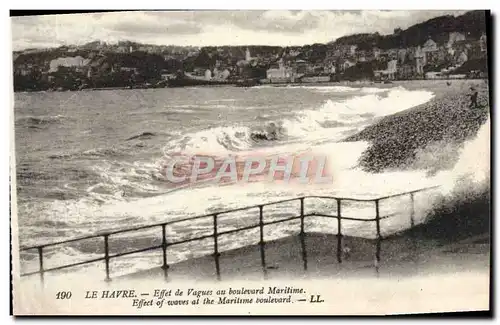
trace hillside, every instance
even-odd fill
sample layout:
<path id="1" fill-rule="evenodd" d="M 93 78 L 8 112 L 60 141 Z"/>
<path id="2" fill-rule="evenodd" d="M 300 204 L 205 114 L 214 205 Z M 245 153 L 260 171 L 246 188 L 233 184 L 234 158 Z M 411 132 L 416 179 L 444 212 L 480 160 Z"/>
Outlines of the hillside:
<path id="1" fill-rule="evenodd" d="M 161 85 L 169 76 L 178 76 L 185 72 L 193 72 L 201 76 L 209 69 L 214 76 L 215 70 L 224 71 L 224 75 L 231 80 L 250 79 L 266 79 L 268 70 L 280 60 L 296 74 L 329 74 L 331 81 L 350 80 L 374 80 L 376 70 L 385 70 L 390 60 L 398 59 L 399 75 L 391 77 L 398 79 L 424 79 L 423 72 L 438 71 L 454 66 L 463 66 L 458 72 L 465 75 L 482 71 L 481 77 L 487 76 L 486 57 L 484 47 L 484 39 L 480 40 L 482 34 L 486 32 L 487 11 L 471 11 L 459 16 L 441 16 L 412 26 L 404 30 L 396 28 L 394 34 L 384 35 L 377 33 L 357 34 L 341 37 L 331 43 L 287 47 L 250 45 L 246 46 L 213 46 L 201 48 L 151 45 L 132 42 L 121 42 L 113 44 L 97 41 L 80 46 L 63 46 L 51 49 L 29 50 L 14 53 L 14 91 L 34 91 L 59 89 L 74 90 L 86 88 L 121 87 L 143 87 L 147 84 L 152 85 Z M 417 73 L 415 56 L 416 46 L 422 46 L 430 36 L 437 44 L 439 50 L 425 65 L 422 72 Z M 460 33 L 462 38 L 456 49 L 456 55 L 450 53 L 445 46 L 452 32 Z M 59 61 L 65 61 L 78 56 L 91 63 L 86 65 L 63 65 L 57 70 L 50 67 Z M 464 65 L 458 58 L 461 52 L 467 52 Z M 348 67 L 343 66 L 346 59 L 350 62 Z M 404 56 L 400 56 L 398 49 L 403 50 Z"/>
<path id="2" fill-rule="evenodd" d="M 438 43 L 442 44 L 448 41 L 449 32 L 459 32 L 471 38 L 478 39 L 485 30 L 486 26 L 486 16 L 490 12 L 482 11 L 470 11 L 460 16 L 455 17 L 450 15 L 437 17 L 421 23 L 412 26 L 405 30 L 400 30 L 395 33 L 388 35 L 381 35 L 378 33 L 366 34 L 355 34 L 339 38 L 332 44 L 347 45 L 358 45 L 358 49 L 370 49 L 374 46 L 383 49 L 411 47 L 421 45 L 430 37 Z"/>

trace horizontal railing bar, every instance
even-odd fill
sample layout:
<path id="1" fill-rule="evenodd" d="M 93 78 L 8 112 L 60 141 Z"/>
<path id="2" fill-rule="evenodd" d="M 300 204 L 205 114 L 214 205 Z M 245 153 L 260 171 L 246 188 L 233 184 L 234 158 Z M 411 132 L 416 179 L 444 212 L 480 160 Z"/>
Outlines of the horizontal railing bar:
<path id="1" fill-rule="evenodd" d="M 315 195 L 311 195 L 313 196 L 309 196 L 306 198 L 310 198 L 329 199 L 345 201 L 350 201 L 367 202 L 371 202 L 376 200 L 372 198 L 351 198 L 337 197 L 325 196 Z"/>
<path id="2" fill-rule="evenodd" d="M 433 186 L 431 187 L 423 188 L 411 191 L 375 198 L 351 198 L 343 197 L 321 196 L 305 196 L 271 202 L 243 207 L 219 212 L 215 212 L 203 215 L 190 217 L 171 221 L 154 224 L 140 226 L 136 227 L 104 232 L 92 235 L 88 235 L 67 240 L 20 248 L 20 251 L 24 251 L 63 244 L 95 238 L 102 237 L 106 235 L 113 235 L 128 232 L 130 232 L 152 228 L 159 226 L 167 225 L 205 218 L 213 216 L 215 214 L 226 214 L 256 208 L 260 206 L 266 206 L 299 200 L 306 198 L 316 198 L 364 202 L 372 202 L 378 200 L 382 200 L 394 197 L 402 196 L 436 188 L 440 186 Z M 368 220 L 366 219 L 360 220 L 356 218 L 355 220 L 359 221 Z"/>
<path id="3" fill-rule="evenodd" d="M 111 235 L 122 234 L 120 233 L 130 232 L 152 228 L 161 226 L 166 223 L 162 223 L 158 224 L 154 224 L 139 226 L 132 228 L 123 229 L 112 231 L 111 231 L 101 234 L 101 236 L 108 235 L 108 236 Z"/>
<path id="4" fill-rule="evenodd" d="M 336 219 L 344 220 L 359 221 L 363 222 L 368 221 L 374 221 L 377 219 L 373 218 L 368 219 L 345 217 L 340 217 L 335 215 L 331 215 L 312 213 L 314 214 L 309 214 L 308 216 L 322 217 Z"/>
<path id="5" fill-rule="evenodd" d="M 72 267 L 81 265 L 86 264 L 88 264 L 101 261 L 105 259 L 104 257 L 100 257 L 102 258 L 91 259 L 93 260 L 88 260 L 71 264 L 57 267 L 46 269 L 43 270 L 43 274 L 44 273 L 51 271 L 59 270 Z M 32 272 L 21 274 L 21 276 L 27 276 L 42 273 L 42 271 L 38 270 L 39 271 L 34 271 Z"/>
<path id="6" fill-rule="evenodd" d="M 109 255 L 110 260 L 112 258 L 124 256 L 142 252 L 159 249 L 163 247 L 162 245 L 155 245 L 157 246 L 153 246 L 145 248 L 138 249 L 133 251 L 129 251 L 121 253 L 118 253 L 113 255 Z"/>
<path id="7" fill-rule="evenodd" d="M 284 219 L 277 220 L 265 223 L 264 225 L 271 225 L 284 222 L 293 220 L 302 218 L 299 216 L 295 216 L 293 217 L 292 217 Z"/>
<path id="8" fill-rule="evenodd" d="M 240 228 L 234 229 L 229 230 L 221 232 L 218 232 L 218 236 L 234 233 L 241 231 L 250 230 L 250 229 L 259 228 L 260 226 L 258 223 L 257 225 L 253 225 Z"/>
<path id="9" fill-rule="evenodd" d="M 167 247 L 173 246 L 176 245 L 190 242 L 195 241 L 211 238 L 215 235 L 212 234 L 211 234 L 203 236 L 192 238 L 175 242 L 167 243 Z"/>
<path id="10" fill-rule="evenodd" d="M 358 221 L 375 221 L 378 219 L 374 218 L 367 219 L 361 218 L 343 217 L 339 217 L 334 215 L 330 215 L 314 213 L 313 213 L 305 215 L 308 216 L 323 217 L 337 219 L 345 220 Z M 382 220 L 390 217 L 394 215 L 392 214 L 390 215 L 384 216 L 379 218 L 379 220 Z"/>

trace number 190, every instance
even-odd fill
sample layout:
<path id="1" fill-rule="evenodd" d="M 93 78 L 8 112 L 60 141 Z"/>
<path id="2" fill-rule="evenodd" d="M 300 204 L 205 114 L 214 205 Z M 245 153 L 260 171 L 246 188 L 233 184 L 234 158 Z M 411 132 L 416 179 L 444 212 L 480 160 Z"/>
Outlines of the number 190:
<path id="1" fill-rule="evenodd" d="M 56 297 L 56 299 L 70 299 L 72 295 L 73 294 L 69 291 L 59 291 L 61 292 L 57 292 Z"/>

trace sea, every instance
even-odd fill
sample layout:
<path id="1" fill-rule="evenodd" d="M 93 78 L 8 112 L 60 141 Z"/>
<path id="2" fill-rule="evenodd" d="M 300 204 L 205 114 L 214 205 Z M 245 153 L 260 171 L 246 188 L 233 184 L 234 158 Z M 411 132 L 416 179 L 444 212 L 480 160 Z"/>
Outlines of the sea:
<path id="1" fill-rule="evenodd" d="M 368 173 L 359 166 L 359 159 L 370 143 L 343 140 L 384 117 L 430 101 L 435 95 L 431 90 L 409 90 L 400 85 L 335 85 L 329 84 L 243 87 L 207 87 L 59 92 L 16 93 L 14 112 L 17 209 L 20 246 L 24 247 L 54 242 L 102 232 L 164 222 L 241 207 L 310 195 L 373 198 L 442 184 L 450 175 L 431 175 L 425 170 L 393 170 L 380 173 Z M 305 152 L 325 156 L 334 176 L 329 183 L 292 184 L 278 180 L 226 183 L 199 182 L 176 187 L 166 180 L 162 167 L 173 153 L 210 155 L 214 157 L 293 154 Z M 44 268 L 103 257 L 103 238 L 97 238 L 44 248 Z M 381 223 L 384 236 L 410 227 L 411 202 L 408 196 L 381 201 L 380 214 L 390 216 Z M 111 255 L 161 244 L 162 228 L 156 228 L 110 236 L 109 247 Z M 159 266 L 162 262 L 161 250 L 112 258 L 111 275 L 119 275 Z M 211 217 L 166 226 L 167 240 L 172 242 L 211 234 L 214 230 Z M 212 238 L 168 248 L 168 262 L 172 263 L 213 253 Z M 218 232 L 258 224 L 259 210 L 255 209 L 219 215 Z M 219 237 L 219 250 L 223 251 L 259 242 L 259 229 L 252 230 Z M 264 207 L 264 222 L 299 215 L 299 202 L 294 201 Z M 372 202 L 346 202 L 342 207 L 342 215 L 360 218 L 373 218 L 376 212 Z M 373 222 L 344 221 L 342 228 L 343 234 L 373 238 L 377 232 Z M 296 234 L 300 228 L 298 220 L 265 227 L 265 241 Z M 415 223 L 423 222 L 431 208 L 431 199 L 443 193 L 422 192 L 415 197 Z M 337 206 L 335 200 L 312 198 L 305 201 L 305 211 L 335 215 Z M 306 218 L 306 231 L 337 233 L 336 220 L 322 218 Z M 36 249 L 21 253 L 21 272 L 37 271 L 39 263 Z M 67 272 L 103 271 L 103 262 L 70 268 Z M 276 138 L 255 137 L 266 133 L 269 122 L 278 125 Z"/>

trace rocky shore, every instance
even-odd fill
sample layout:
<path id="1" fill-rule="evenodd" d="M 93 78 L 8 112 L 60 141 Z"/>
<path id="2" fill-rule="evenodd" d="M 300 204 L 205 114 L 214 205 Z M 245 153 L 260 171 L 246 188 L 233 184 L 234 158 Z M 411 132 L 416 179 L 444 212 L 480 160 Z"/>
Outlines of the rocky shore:
<path id="1" fill-rule="evenodd" d="M 372 144 L 363 154 L 359 162 L 362 168 L 370 172 L 379 172 L 392 169 L 409 169 L 418 168 L 417 163 L 418 153 L 423 150 L 435 148 L 434 152 L 439 154 L 439 148 L 445 145 L 448 150 L 432 168 L 436 170 L 446 169 L 454 164 L 458 154 L 458 150 L 463 142 L 474 137 L 482 124 L 486 121 L 489 114 L 489 107 L 488 86 L 484 80 L 462 80 L 453 82 L 441 81 L 433 81 L 404 83 L 400 84 L 407 89 L 421 89 L 428 90 L 434 93 L 435 97 L 429 102 L 384 118 L 354 135 L 349 137 L 344 141 L 368 141 Z M 466 96 L 471 86 L 475 87 L 479 93 L 478 99 L 479 107 L 469 108 L 470 99 Z"/>

